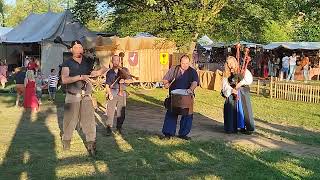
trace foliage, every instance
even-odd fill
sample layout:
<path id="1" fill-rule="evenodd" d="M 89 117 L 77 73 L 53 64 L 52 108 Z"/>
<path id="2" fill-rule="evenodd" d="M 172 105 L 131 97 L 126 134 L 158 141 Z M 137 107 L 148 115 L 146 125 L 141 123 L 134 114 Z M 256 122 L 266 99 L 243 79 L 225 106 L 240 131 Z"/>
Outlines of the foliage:
<path id="1" fill-rule="evenodd" d="M 113 27 L 121 36 L 134 35 L 138 32 L 147 32 L 159 37 L 164 37 L 175 41 L 177 45 L 180 49 L 188 49 L 191 42 L 194 42 L 197 38 L 199 34 L 203 34 L 206 30 L 211 28 L 211 22 L 225 5 L 228 0 L 198 0 L 194 1 L 188 0 L 176 1 L 178 0 L 166 1 L 142 1 L 134 0 L 128 1 L 120 0 L 118 1 L 106 0 L 109 6 L 114 9 L 115 20 Z"/>
<path id="2" fill-rule="evenodd" d="M 14 27 L 24 20 L 30 13 L 44 13 L 49 11 L 49 10 L 53 12 L 61 12 L 64 10 L 63 7 L 64 0 L 50 0 L 49 4 L 47 0 L 16 0 L 16 3 L 13 5 L 6 5 L 5 10 L 5 26 L 12 27 Z"/>

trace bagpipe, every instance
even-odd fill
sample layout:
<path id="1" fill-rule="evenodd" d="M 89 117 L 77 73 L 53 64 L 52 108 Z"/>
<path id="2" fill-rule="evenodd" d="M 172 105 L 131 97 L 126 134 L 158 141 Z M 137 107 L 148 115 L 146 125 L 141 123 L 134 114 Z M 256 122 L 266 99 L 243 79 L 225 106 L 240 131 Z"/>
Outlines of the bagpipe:
<path id="1" fill-rule="evenodd" d="M 99 57 L 98 59 L 93 48 L 89 49 L 85 49 L 84 47 L 84 53 L 81 53 L 83 59 L 90 62 L 90 74 L 96 67 L 96 66 L 100 64 Z M 71 45 L 68 44 L 64 42 L 60 36 L 58 36 L 54 39 L 54 43 L 64 45 L 69 51 L 72 48 Z M 83 85 L 81 89 L 85 91 L 88 84 L 88 81 L 83 81 Z M 62 67 L 59 66 L 59 80 L 61 80 L 61 71 Z"/>
<path id="2" fill-rule="evenodd" d="M 237 51 L 236 52 L 236 58 L 238 66 L 237 72 L 231 73 L 231 75 L 228 79 L 228 81 L 230 85 L 233 89 L 235 89 L 237 84 L 244 78 L 245 74 L 246 71 L 249 63 L 250 63 L 251 59 L 250 54 L 249 56 L 250 49 L 246 47 L 244 49 L 244 56 L 242 60 L 243 60 L 242 65 L 241 64 L 241 56 L 240 51 L 241 45 L 238 43 L 239 44 L 235 45 Z M 238 98 L 237 94 L 233 94 L 234 99 L 237 100 Z"/>
<path id="3" fill-rule="evenodd" d="M 84 48 L 84 53 L 80 54 L 85 58 L 83 59 L 88 60 L 92 62 L 93 62 L 93 64 L 91 68 L 91 71 L 95 69 L 96 67 L 100 62 L 99 61 L 99 57 L 98 59 L 95 53 L 94 48 L 92 48 L 88 49 Z M 69 45 L 63 41 L 61 37 L 59 36 L 58 36 L 54 39 L 54 43 L 64 45 L 67 49 L 71 49 L 72 48 L 71 45 Z"/>
<path id="4" fill-rule="evenodd" d="M 129 73 L 128 71 L 123 68 L 123 59 L 125 55 L 123 52 L 121 52 L 119 53 L 120 61 L 120 67 L 116 68 L 118 69 L 118 71 L 115 81 L 110 85 L 111 89 L 116 83 L 119 83 L 119 89 L 118 94 L 119 96 L 123 96 L 124 91 L 123 88 L 119 82 L 122 78 L 124 80 L 134 78 L 138 80 L 140 78 L 138 77 L 137 77 Z"/>

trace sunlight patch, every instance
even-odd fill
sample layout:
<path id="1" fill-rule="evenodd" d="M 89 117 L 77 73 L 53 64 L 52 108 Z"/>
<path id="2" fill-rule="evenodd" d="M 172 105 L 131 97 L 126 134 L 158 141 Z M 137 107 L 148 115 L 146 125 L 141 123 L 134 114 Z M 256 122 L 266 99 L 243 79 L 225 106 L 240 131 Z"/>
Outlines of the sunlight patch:
<path id="1" fill-rule="evenodd" d="M 74 164 L 66 165 L 57 167 L 56 172 L 58 178 L 69 178 L 82 177 L 96 175 L 106 175 L 110 173 L 110 171 L 107 165 L 107 164 L 102 161 L 97 161 L 93 163 L 87 162 L 89 163 Z"/>
<path id="2" fill-rule="evenodd" d="M 26 171 L 22 172 L 20 176 L 20 180 L 27 180 L 28 178 L 28 176 Z"/>
<path id="3" fill-rule="evenodd" d="M 180 145 L 185 144 L 188 142 L 180 139 L 175 139 L 175 138 L 168 140 L 162 140 L 157 137 L 151 137 L 149 138 L 148 138 L 150 142 L 154 143 L 155 145 L 162 146 L 176 146 Z"/>
<path id="4" fill-rule="evenodd" d="M 202 179 L 207 180 L 220 180 L 221 178 L 217 176 L 213 175 L 206 175 L 202 176 L 192 176 L 187 179 L 194 180 Z"/>
<path id="5" fill-rule="evenodd" d="M 200 162 L 198 158 L 192 155 L 185 151 L 180 150 L 176 150 L 178 151 L 175 151 L 171 153 L 167 153 L 167 155 L 169 159 L 174 161 L 175 162 L 182 163 L 193 164 L 198 163 Z"/>
<path id="6" fill-rule="evenodd" d="M 203 153 L 209 157 L 211 157 L 213 159 L 217 159 L 214 155 L 206 151 L 201 148 L 198 150 Z"/>
<path id="7" fill-rule="evenodd" d="M 306 169 L 300 166 L 299 165 L 299 160 L 287 159 L 279 162 L 275 163 L 275 167 L 276 167 L 280 170 L 285 174 L 290 177 L 294 179 L 297 179 L 311 177 L 314 173 L 313 171 Z"/>
<path id="8" fill-rule="evenodd" d="M 101 117 L 98 113 L 94 112 L 94 114 L 96 118 L 96 120 L 97 118 L 102 125 L 103 123 L 103 121 Z"/>
<path id="9" fill-rule="evenodd" d="M 23 158 L 23 162 L 24 164 L 28 163 L 28 162 L 30 159 L 30 154 L 27 150 L 26 152 L 24 152 Z"/>
<path id="10" fill-rule="evenodd" d="M 122 135 L 115 133 L 114 132 L 114 136 L 116 143 L 121 151 L 125 152 L 129 152 L 134 150 L 133 149 L 131 145 L 124 139 L 123 139 Z"/>

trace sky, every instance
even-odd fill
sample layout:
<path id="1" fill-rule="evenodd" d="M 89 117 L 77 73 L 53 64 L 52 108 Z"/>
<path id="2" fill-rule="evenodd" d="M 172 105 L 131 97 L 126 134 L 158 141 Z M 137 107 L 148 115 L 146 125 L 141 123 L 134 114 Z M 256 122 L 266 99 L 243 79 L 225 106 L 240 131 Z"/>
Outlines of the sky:
<path id="1" fill-rule="evenodd" d="M 7 4 L 14 4 L 15 2 L 15 0 L 5 0 L 3 1 Z"/>

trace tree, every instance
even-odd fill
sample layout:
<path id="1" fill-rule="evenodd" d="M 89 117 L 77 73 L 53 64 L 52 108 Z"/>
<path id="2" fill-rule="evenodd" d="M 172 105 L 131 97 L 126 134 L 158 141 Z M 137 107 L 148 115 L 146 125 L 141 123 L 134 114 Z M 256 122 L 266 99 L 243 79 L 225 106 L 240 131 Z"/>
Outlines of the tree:
<path id="1" fill-rule="evenodd" d="M 80 22 L 80 23 L 85 24 L 86 24 L 90 21 L 94 20 L 97 16 L 98 18 L 97 7 L 97 1 L 95 0 L 76 0 L 76 2 L 72 9 L 73 14 L 75 15 Z"/>
<path id="2" fill-rule="evenodd" d="M 50 0 L 50 5 L 47 0 L 16 0 L 16 4 L 14 5 L 7 5 L 5 8 L 5 25 L 9 27 L 13 27 L 17 25 L 22 21 L 31 13 L 44 13 L 49 11 L 49 10 L 53 12 L 61 12 L 64 10 L 63 7 L 64 0 Z"/>
<path id="3" fill-rule="evenodd" d="M 211 22 L 226 4 L 228 0 L 171 0 L 159 1 L 149 0 L 145 1 L 137 0 L 106 0 L 109 6 L 114 9 L 115 20 L 113 24 L 113 27 L 119 34 L 124 36 L 129 35 L 133 35 L 138 32 L 147 32 L 160 37 L 164 37 L 175 41 L 178 48 L 182 50 L 188 50 L 191 42 L 195 42 L 199 35 L 204 33 L 208 29 L 212 28 Z"/>
<path id="4" fill-rule="evenodd" d="M 4 4 L 3 0 L 0 0 L 0 7 L 1 21 L 1 26 L 4 26 Z"/>

